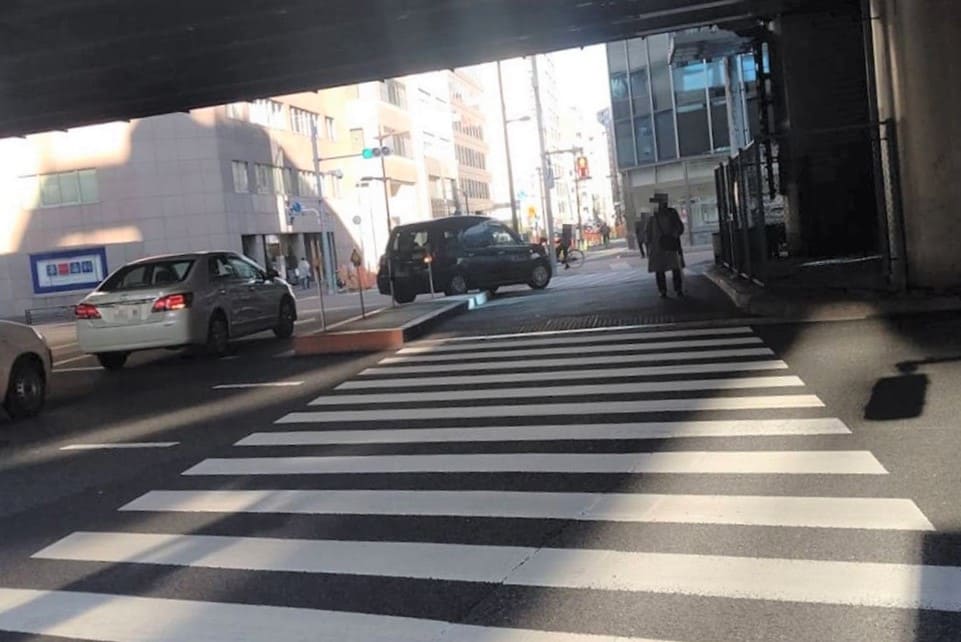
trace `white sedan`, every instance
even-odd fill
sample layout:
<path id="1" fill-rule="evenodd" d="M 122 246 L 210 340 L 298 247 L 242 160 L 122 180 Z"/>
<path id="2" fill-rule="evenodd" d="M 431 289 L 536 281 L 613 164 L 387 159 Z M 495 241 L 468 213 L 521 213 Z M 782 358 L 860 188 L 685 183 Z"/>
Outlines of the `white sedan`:
<path id="1" fill-rule="evenodd" d="M 50 378 L 52 366 L 52 354 L 42 334 L 30 326 L 7 321 L 0 321 L 0 391 L 4 391 L 3 406 L 7 413 L 15 419 L 37 415 L 42 409 L 46 398 L 47 384 Z"/>

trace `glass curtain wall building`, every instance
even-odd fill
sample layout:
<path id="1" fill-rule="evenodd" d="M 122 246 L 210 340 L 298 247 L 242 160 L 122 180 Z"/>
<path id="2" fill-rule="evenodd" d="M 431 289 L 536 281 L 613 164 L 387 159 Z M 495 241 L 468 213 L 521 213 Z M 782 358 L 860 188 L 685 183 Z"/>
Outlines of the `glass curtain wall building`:
<path id="1" fill-rule="evenodd" d="M 731 33 L 734 54 L 709 59 L 678 56 L 673 33 L 607 44 L 616 163 L 623 178 L 627 216 L 633 218 L 650 209 L 649 199 L 656 191 L 667 192 L 688 226 L 687 243 L 706 246 L 717 229 L 717 206 L 713 171 L 719 161 L 754 138 L 758 130 L 755 62 L 752 54 L 740 53 L 749 50 L 749 44 Z"/>

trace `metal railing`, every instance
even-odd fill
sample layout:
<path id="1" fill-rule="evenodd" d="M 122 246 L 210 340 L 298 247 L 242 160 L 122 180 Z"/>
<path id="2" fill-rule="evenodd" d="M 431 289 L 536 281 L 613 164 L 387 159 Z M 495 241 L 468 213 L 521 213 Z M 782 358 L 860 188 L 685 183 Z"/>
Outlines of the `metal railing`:
<path id="1" fill-rule="evenodd" d="M 74 319 L 76 305 L 62 305 L 60 306 L 53 306 L 29 308 L 24 311 L 24 320 L 27 325 L 32 325 L 36 323 L 63 321 L 70 321 Z"/>
<path id="2" fill-rule="evenodd" d="M 777 143 L 772 140 L 762 144 L 756 141 L 714 170 L 719 214 L 718 263 L 743 277 L 762 284 L 776 273 L 783 274 L 783 267 L 776 262 L 788 258 L 787 232 L 779 173 L 781 165 Z M 904 258 L 904 231 L 896 133 L 894 121 L 810 131 L 796 137 L 816 151 L 801 161 L 815 168 L 820 155 L 852 153 L 845 168 L 852 169 L 870 159 L 874 194 L 865 196 L 868 201 L 873 200 L 877 218 L 875 236 L 865 237 L 858 252 L 826 250 L 808 258 L 862 260 L 869 255 L 876 257 L 880 271 L 876 280 L 889 290 L 904 288 L 907 267 Z M 833 226 L 827 234 L 844 238 L 846 221 L 818 220 L 821 227 Z M 858 171 L 846 174 L 859 187 Z M 832 145 L 816 144 L 830 138 Z"/>

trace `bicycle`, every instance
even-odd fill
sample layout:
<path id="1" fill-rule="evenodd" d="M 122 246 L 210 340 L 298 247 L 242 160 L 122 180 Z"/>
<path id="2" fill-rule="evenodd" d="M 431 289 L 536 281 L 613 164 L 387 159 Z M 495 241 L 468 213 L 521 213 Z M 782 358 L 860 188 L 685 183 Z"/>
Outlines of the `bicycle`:
<path id="1" fill-rule="evenodd" d="M 556 249 L 556 253 L 558 262 L 564 263 L 571 269 L 577 269 L 583 266 L 586 260 L 584 252 L 575 248 L 568 248 L 566 255 L 566 262 L 560 260 L 562 253 L 558 246 Z"/>

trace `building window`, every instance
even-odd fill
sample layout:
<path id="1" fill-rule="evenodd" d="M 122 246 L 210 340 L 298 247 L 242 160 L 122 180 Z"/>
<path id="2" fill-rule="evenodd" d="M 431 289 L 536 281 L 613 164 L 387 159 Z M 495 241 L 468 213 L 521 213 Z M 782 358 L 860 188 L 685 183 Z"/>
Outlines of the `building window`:
<path id="1" fill-rule="evenodd" d="M 259 99 L 254 101 L 250 105 L 250 110 L 249 119 L 252 123 L 267 127 L 279 129 L 288 129 L 285 117 L 284 104 L 268 99 Z"/>
<path id="2" fill-rule="evenodd" d="M 677 156 L 676 150 L 675 127 L 674 114 L 673 110 L 659 111 L 654 115 L 658 157 L 659 161 L 674 160 Z"/>
<path id="3" fill-rule="evenodd" d="M 634 133 L 636 144 L 636 156 L 637 164 L 653 163 L 655 159 L 654 141 L 655 137 L 652 122 L 650 115 L 646 115 L 634 119 Z"/>
<path id="4" fill-rule="evenodd" d="M 636 165 L 635 158 L 635 147 L 630 120 L 615 123 L 614 130 L 617 161 L 618 167 L 623 168 L 632 167 Z"/>
<path id="5" fill-rule="evenodd" d="M 336 140 L 336 135 L 335 122 L 334 118 L 329 116 L 325 116 L 324 123 L 325 121 L 325 128 L 326 136 L 327 140 L 334 141 Z"/>
<path id="6" fill-rule="evenodd" d="M 708 64 L 708 81 L 710 105 L 710 114 L 713 138 L 713 146 L 716 151 L 725 151 L 730 149 L 730 130 L 728 120 L 728 102 L 725 81 L 724 65 L 719 60 Z"/>
<path id="7" fill-rule="evenodd" d="M 408 158 L 412 158 L 412 148 L 411 144 L 410 133 L 406 132 L 397 134 L 393 134 L 393 130 L 385 129 L 385 134 L 392 134 L 389 138 L 389 146 L 393 154 Z"/>
<path id="8" fill-rule="evenodd" d="M 706 82 L 707 76 L 705 63 L 699 62 L 674 69 L 674 80 L 678 126 L 678 140 L 682 157 L 700 155 L 710 152 L 712 148 L 708 122 Z"/>
<path id="9" fill-rule="evenodd" d="M 274 166 L 272 168 L 273 184 L 274 190 L 278 193 L 286 195 L 297 195 L 297 183 L 294 172 L 292 168 Z"/>
<path id="10" fill-rule="evenodd" d="M 291 125 L 294 132 L 307 136 L 312 136 L 312 125 L 316 126 L 318 115 L 312 112 L 294 107 L 290 108 Z"/>
<path id="11" fill-rule="evenodd" d="M 246 114 L 244 112 L 246 103 L 240 102 L 231 103 L 226 106 L 226 113 L 228 118 L 235 119 L 245 119 Z"/>
<path id="12" fill-rule="evenodd" d="M 402 109 L 407 109 L 406 89 L 403 83 L 393 79 L 381 82 L 380 87 L 381 99 Z"/>
<path id="13" fill-rule="evenodd" d="M 325 186 L 325 195 L 334 198 L 339 198 L 342 196 L 341 191 L 341 185 L 342 179 L 332 174 L 324 174 Z"/>
<path id="14" fill-rule="evenodd" d="M 22 193 L 22 203 L 25 209 L 56 207 L 94 203 L 98 202 L 98 187 L 96 170 L 91 169 L 21 177 Z"/>
<path id="15" fill-rule="evenodd" d="M 349 130 L 350 136 L 351 151 L 355 153 L 360 153 L 365 146 L 365 138 L 363 128 L 353 128 Z"/>
<path id="16" fill-rule="evenodd" d="M 249 193 L 248 163 L 244 161 L 232 161 L 232 168 L 234 187 L 234 191 L 237 193 Z"/>
<path id="17" fill-rule="evenodd" d="M 257 163 L 255 165 L 256 193 L 266 194 L 273 193 L 273 168 L 269 165 Z"/>
<path id="18" fill-rule="evenodd" d="M 298 186 L 298 191 L 301 196 L 318 197 L 317 189 L 316 174 L 310 171 L 301 170 L 297 172 Z"/>

